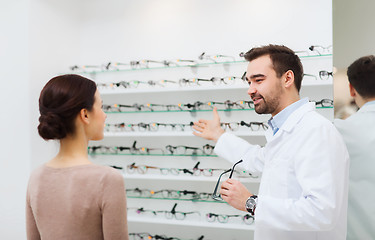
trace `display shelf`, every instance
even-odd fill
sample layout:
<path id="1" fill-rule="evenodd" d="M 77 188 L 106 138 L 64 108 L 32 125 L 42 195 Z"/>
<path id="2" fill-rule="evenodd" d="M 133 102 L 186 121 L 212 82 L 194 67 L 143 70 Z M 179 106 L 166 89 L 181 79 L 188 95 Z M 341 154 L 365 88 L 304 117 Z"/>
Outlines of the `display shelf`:
<path id="1" fill-rule="evenodd" d="M 138 88 L 98 88 L 99 92 L 103 95 L 114 95 L 129 94 L 152 93 L 158 93 L 179 92 L 202 91 L 207 91 L 230 90 L 242 90 L 246 91 L 248 88 L 248 84 L 218 85 L 210 85 L 204 84 L 206 85 L 190 86 L 168 87 L 169 86 L 164 87 L 160 87 Z M 327 86 L 332 85 L 332 80 L 303 80 L 301 85 L 305 87 L 314 86 Z"/>
<path id="2" fill-rule="evenodd" d="M 84 74 L 100 74 L 104 73 L 125 72 L 141 71 L 148 70 L 155 70 L 159 69 L 164 70 L 179 68 L 194 68 L 210 66 L 215 65 L 237 64 L 248 62 L 244 60 L 238 60 L 236 61 L 231 61 L 211 62 L 205 62 L 194 64 L 177 65 L 173 66 L 160 66 L 144 67 L 130 68 L 126 68 L 120 69 L 122 68 L 116 69 L 101 70 L 83 71 L 72 71 L 69 73 Z"/>
<path id="3" fill-rule="evenodd" d="M 136 131 L 132 132 L 105 132 L 104 135 L 106 137 L 196 137 L 193 133 L 192 131 L 178 132 L 179 131 L 173 132 L 166 132 L 168 131 L 162 132 L 163 131 L 155 132 L 139 132 Z M 251 131 L 227 131 L 237 136 L 246 136 L 251 137 L 249 136 L 260 137 L 264 137 L 265 132 L 263 131 L 253 131 L 249 130 Z"/>
<path id="4" fill-rule="evenodd" d="M 208 109 L 210 110 L 164 110 L 146 111 L 130 111 L 112 112 L 107 112 L 107 111 L 104 113 L 111 114 L 120 114 L 139 113 L 184 113 L 188 112 L 192 113 L 199 112 L 210 112 L 214 110 L 212 109 Z M 254 111 L 254 109 L 217 109 L 217 111 L 223 112 L 242 111 Z"/>
<path id="5" fill-rule="evenodd" d="M 243 223 L 239 224 L 225 223 L 210 222 L 204 221 L 196 221 L 186 220 L 188 219 L 183 220 L 163 219 L 162 217 L 158 217 L 152 218 L 154 217 L 140 216 L 134 216 L 128 215 L 128 220 L 129 222 L 140 223 L 153 223 L 162 224 L 179 225 L 187 227 L 194 227 L 215 228 L 225 229 L 240 230 L 245 230 L 254 231 L 255 227 L 255 223 L 251 224 L 252 225 Z"/>
<path id="6" fill-rule="evenodd" d="M 178 181 L 205 182 L 212 182 L 216 183 L 218 179 L 218 176 L 213 176 L 209 177 L 203 176 L 193 176 L 181 175 L 181 174 L 177 176 L 172 175 L 150 174 L 123 174 L 124 179 L 127 180 L 129 179 L 134 180 L 141 179 L 146 180 L 144 179 L 155 180 L 159 180 Z M 241 180 L 241 182 L 246 183 L 260 183 L 260 178 L 243 177 L 239 177 L 235 175 L 231 178 L 238 180 Z"/>
<path id="7" fill-rule="evenodd" d="M 163 156 L 180 157 L 218 157 L 218 156 L 213 154 L 211 155 L 198 154 L 194 155 L 175 154 L 141 154 L 123 153 L 98 153 L 92 154 L 94 153 L 89 153 L 90 156 Z"/>
<path id="8" fill-rule="evenodd" d="M 131 196 L 127 196 L 127 198 L 136 199 L 156 200 L 165 200 L 182 201 L 194 202 L 209 203 L 214 203 L 223 204 L 227 204 L 227 203 L 223 201 L 209 200 L 190 199 L 178 198 L 169 198 L 151 197 L 141 197 Z"/>
<path id="9" fill-rule="evenodd" d="M 233 61 L 227 61 L 207 62 L 203 62 L 195 64 L 190 64 L 171 66 L 160 66 L 146 67 L 128 68 L 120 69 L 122 68 L 115 69 L 97 70 L 77 71 L 71 71 L 68 73 L 73 74 L 100 74 L 104 73 L 125 72 L 140 71 L 149 70 L 153 70 L 160 69 L 165 70 L 177 68 L 194 68 L 210 66 L 217 65 L 240 64 L 247 63 L 247 61 L 245 60 L 237 60 Z M 320 55 L 309 55 L 299 56 L 301 60 L 306 59 L 315 59 L 319 58 L 332 57 L 332 54 L 322 54 Z"/>
<path id="10" fill-rule="evenodd" d="M 121 114 L 140 113 L 178 113 L 189 112 L 193 113 L 198 112 L 211 112 L 214 110 L 212 109 L 208 110 L 168 110 L 170 111 L 166 110 L 160 111 L 159 110 L 153 111 L 131 111 L 111 112 L 105 111 L 106 114 Z M 222 112 L 243 111 L 254 111 L 254 109 L 217 109 L 217 111 Z M 333 109 L 333 106 L 329 107 L 316 107 L 316 109 Z"/>

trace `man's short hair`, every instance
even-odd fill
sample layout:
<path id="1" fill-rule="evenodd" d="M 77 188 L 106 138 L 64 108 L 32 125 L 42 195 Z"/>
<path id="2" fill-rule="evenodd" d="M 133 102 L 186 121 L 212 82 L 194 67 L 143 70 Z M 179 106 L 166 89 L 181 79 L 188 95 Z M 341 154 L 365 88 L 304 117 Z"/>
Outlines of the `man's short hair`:
<path id="1" fill-rule="evenodd" d="M 273 65 L 273 69 L 275 70 L 276 74 L 279 78 L 286 72 L 289 70 L 293 71 L 295 79 L 294 80 L 295 86 L 298 92 L 300 91 L 302 79 L 303 79 L 303 67 L 299 57 L 295 54 L 293 50 L 283 45 L 274 45 L 270 45 L 253 48 L 247 52 L 244 56 L 247 61 L 251 61 L 265 55 L 269 55 Z"/>
<path id="2" fill-rule="evenodd" d="M 360 95 L 364 98 L 370 98 L 375 97 L 375 55 L 365 56 L 360 58 L 355 61 L 348 67 L 347 74 L 350 83 L 358 93 Z"/>

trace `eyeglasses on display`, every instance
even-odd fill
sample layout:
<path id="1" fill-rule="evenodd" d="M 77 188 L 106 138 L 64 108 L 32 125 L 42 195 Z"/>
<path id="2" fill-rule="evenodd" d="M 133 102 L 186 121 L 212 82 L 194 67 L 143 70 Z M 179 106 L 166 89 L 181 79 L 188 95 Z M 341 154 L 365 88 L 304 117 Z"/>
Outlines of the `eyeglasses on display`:
<path id="1" fill-rule="evenodd" d="M 235 218 L 240 217 L 246 225 L 247 224 L 252 224 L 254 221 L 254 217 L 249 214 L 243 215 L 229 215 L 223 214 L 207 213 L 206 216 L 207 221 L 209 222 L 213 222 L 217 221 L 221 223 L 226 223 L 228 222 L 230 218 Z"/>
<path id="2" fill-rule="evenodd" d="M 254 110 L 254 105 L 253 101 L 240 100 L 236 101 L 227 100 L 223 102 L 215 101 L 209 101 L 205 102 L 197 101 L 193 103 L 184 103 L 170 104 L 159 104 L 153 103 L 139 104 L 137 103 L 129 105 L 130 104 L 113 104 L 109 105 L 104 103 L 102 109 L 107 113 L 121 113 L 150 112 L 171 111 L 175 112 L 182 111 L 187 111 L 191 112 L 200 111 L 211 111 L 215 106 L 220 111 L 245 110 Z"/>
<path id="3" fill-rule="evenodd" d="M 172 155 L 211 155 L 213 152 L 214 146 L 207 144 L 201 148 L 188 146 L 180 145 L 176 146 L 168 145 L 166 147 L 167 152 Z"/>
<path id="4" fill-rule="evenodd" d="M 167 240 L 185 240 L 187 239 L 183 239 L 176 237 L 169 237 L 165 235 L 160 235 L 154 234 L 156 235 L 152 235 L 149 233 L 144 232 L 140 233 L 129 233 L 129 236 L 131 240 Z M 202 240 L 204 239 L 204 235 L 202 235 L 196 240 Z"/>
<path id="5" fill-rule="evenodd" d="M 172 174 L 173 175 L 179 175 L 180 173 L 181 172 L 188 175 L 197 176 L 203 175 L 208 177 L 213 176 L 213 172 L 217 171 L 221 171 L 224 169 L 200 168 L 198 167 L 200 163 L 201 162 L 197 162 L 194 167 L 190 169 L 184 168 L 162 168 L 154 166 L 142 165 L 137 165 L 134 163 L 127 165 L 127 172 L 131 174 L 135 173 L 135 171 L 140 174 L 146 174 L 148 171 L 148 169 L 158 169 L 162 175 Z M 122 170 L 122 166 L 117 168 L 118 169 Z"/>
<path id="6" fill-rule="evenodd" d="M 211 199 L 212 194 L 210 193 L 203 192 L 199 192 L 187 190 L 176 190 L 168 189 L 154 190 L 144 189 L 134 188 L 132 189 L 126 189 L 127 196 L 130 197 L 152 198 L 171 199 L 176 199 L 189 200 L 194 201 L 203 200 L 203 201 Z"/>
<path id="7" fill-rule="evenodd" d="M 317 45 L 313 45 L 309 47 L 309 50 L 315 52 L 319 55 L 327 54 L 328 53 L 332 53 L 332 45 L 326 46 Z"/>
<path id="8" fill-rule="evenodd" d="M 137 141 L 134 141 L 132 147 L 120 146 L 116 146 L 112 147 L 100 145 L 98 146 L 88 146 L 88 152 L 90 155 L 103 154 L 113 155 L 120 154 L 143 155 L 160 155 L 171 156 L 169 155 L 178 156 L 214 156 L 213 153 L 214 146 L 207 144 L 201 147 L 202 148 L 197 147 L 178 145 L 179 146 L 166 145 L 165 150 L 161 148 L 157 148 L 137 147 L 136 145 Z"/>
<path id="9" fill-rule="evenodd" d="M 320 79 L 325 80 L 329 79 L 330 76 L 333 77 L 333 72 L 330 72 L 323 70 L 319 72 L 319 75 Z"/>
<path id="10" fill-rule="evenodd" d="M 147 154 L 159 154 L 163 155 L 164 154 L 164 150 L 160 148 L 150 148 L 142 147 L 140 148 L 136 147 L 136 145 L 137 141 L 134 141 L 132 147 L 128 147 L 118 146 L 114 147 L 102 146 L 103 145 L 97 146 L 89 146 L 88 149 L 88 153 L 91 154 L 121 154 L 125 153 L 134 154 L 138 154 L 142 155 Z"/>
<path id="11" fill-rule="evenodd" d="M 108 132 L 132 132 L 137 131 L 144 132 L 146 131 L 155 132 L 160 130 L 165 131 L 186 131 L 187 129 L 191 130 L 194 123 L 192 122 L 188 123 L 190 124 L 172 123 L 159 123 L 155 122 L 151 123 L 146 123 L 140 122 L 142 123 L 133 124 L 135 123 L 131 123 L 125 124 L 127 123 L 106 124 L 104 130 Z"/>
<path id="12" fill-rule="evenodd" d="M 219 61 L 235 61 L 235 58 L 232 56 L 219 54 L 215 55 L 209 55 L 205 53 L 207 52 L 204 52 L 198 56 L 198 59 L 201 60 L 209 60 L 215 62 L 213 63 L 217 63 Z"/>
<path id="13" fill-rule="evenodd" d="M 145 213 L 152 213 L 153 215 L 164 214 L 165 218 L 170 219 L 183 220 L 188 216 L 186 215 L 196 214 L 200 216 L 200 213 L 196 211 L 186 212 L 180 211 L 176 211 L 177 204 L 176 202 L 170 211 L 162 210 L 152 210 L 144 209 L 143 207 L 139 208 L 136 208 L 136 213 L 140 214 Z M 135 209 L 133 208 L 127 208 L 130 209 Z"/>
<path id="14" fill-rule="evenodd" d="M 316 106 L 327 107 L 333 107 L 333 102 L 334 104 L 333 100 L 329 99 L 323 99 L 319 101 L 312 100 L 311 102 L 315 102 Z"/>

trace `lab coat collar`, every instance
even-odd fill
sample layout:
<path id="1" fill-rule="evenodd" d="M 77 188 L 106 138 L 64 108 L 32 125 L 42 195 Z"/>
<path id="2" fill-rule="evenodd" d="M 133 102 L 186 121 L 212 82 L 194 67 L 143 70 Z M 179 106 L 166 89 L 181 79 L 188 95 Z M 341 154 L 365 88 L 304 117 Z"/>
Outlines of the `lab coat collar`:
<path id="1" fill-rule="evenodd" d="M 271 128 L 268 129 L 265 134 L 267 142 L 269 142 L 273 140 L 278 138 L 284 131 L 289 132 L 294 128 L 294 127 L 306 113 L 311 111 L 315 111 L 315 103 L 313 102 L 307 102 L 298 108 L 292 113 L 290 115 L 284 123 L 279 129 L 274 136 Z"/>
<path id="2" fill-rule="evenodd" d="M 366 104 L 362 106 L 358 111 L 359 112 L 371 112 L 375 111 L 375 104 Z"/>

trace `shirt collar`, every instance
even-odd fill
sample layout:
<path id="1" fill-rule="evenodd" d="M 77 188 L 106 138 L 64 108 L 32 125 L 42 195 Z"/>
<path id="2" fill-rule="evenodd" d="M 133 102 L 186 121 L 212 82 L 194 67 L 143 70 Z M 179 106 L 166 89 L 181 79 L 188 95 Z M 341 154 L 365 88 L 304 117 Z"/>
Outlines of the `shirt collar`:
<path id="1" fill-rule="evenodd" d="M 290 115 L 297 109 L 304 104 L 305 104 L 308 102 L 308 98 L 304 98 L 302 99 L 301 99 L 288 106 L 281 111 L 273 117 L 271 117 L 268 121 L 269 126 L 272 128 L 273 134 L 274 136 L 276 133 Z"/>

